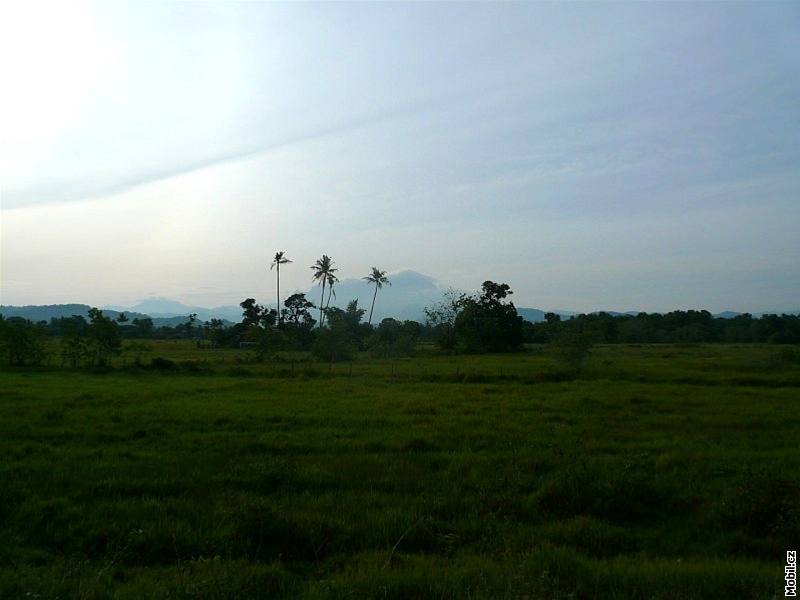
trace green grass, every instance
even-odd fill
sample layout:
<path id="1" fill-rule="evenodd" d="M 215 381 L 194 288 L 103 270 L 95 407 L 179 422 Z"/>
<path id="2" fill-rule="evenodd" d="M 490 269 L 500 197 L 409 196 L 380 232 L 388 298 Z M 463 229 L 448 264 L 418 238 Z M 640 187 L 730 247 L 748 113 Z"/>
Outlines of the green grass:
<path id="1" fill-rule="evenodd" d="M 539 348 L 514 356 L 448 357 L 429 355 L 410 360 L 317 364 L 296 353 L 276 363 L 252 364 L 244 352 L 199 350 L 184 342 L 151 343 L 150 354 L 179 361 L 176 371 L 135 370 L 124 357 L 109 373 L 51 369 L 0 372 L 0 598 L 244 598 L 251 597 L 364 598 L 782 598 L 784 553 L 800 541 L 799 485 L 795 470 L 800 454 L 800 366 L 780 360 L 775 348 L 764 346 L 611 346 L 598 348 L 580 378 L 570 378 Z"/>

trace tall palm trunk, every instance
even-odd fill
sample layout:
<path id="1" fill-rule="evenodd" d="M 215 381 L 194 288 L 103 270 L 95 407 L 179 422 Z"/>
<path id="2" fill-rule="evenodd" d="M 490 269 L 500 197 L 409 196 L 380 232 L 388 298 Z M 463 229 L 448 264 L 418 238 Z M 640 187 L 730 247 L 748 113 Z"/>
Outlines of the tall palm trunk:
<path id="1" fill-rule="evenodd" d="M 371 325 L 371 321 L 373 314 L 374 306 L 378 290 L 378 287 L 376 282 L 376 284 L 375 291 L 373 297 L 370 313 L 368 323 L 368 325 Z"/>
<path id="2" fill-rule="evenodd" d="M 275 266 L 277 266 L 277 283 L 276 298 L 277 302 L 276 306 L 277 314 L 277 322 L 280 327 L 282 321 L 280 305 L 280 262 Z"/>
<path id="3" fill-rule="evenodd" d="M 329 293 L 327 301 L 325 307 L 325 311 L 323 318 L 323 322 L 327 315 L 327 311 L 329 307 L 331 299 L 333 287 L 333 283 L 328 286 L 329 288 Z"/>
<path id="4" fill-rule="evenodd" d="M 320 304 L 320 318 L 319 327 L 321 328 L 323 324 L 323 318 L 324 314 L 323 312 L 325 285 L 325 281 L 323 278 L 322 290 Z"/>

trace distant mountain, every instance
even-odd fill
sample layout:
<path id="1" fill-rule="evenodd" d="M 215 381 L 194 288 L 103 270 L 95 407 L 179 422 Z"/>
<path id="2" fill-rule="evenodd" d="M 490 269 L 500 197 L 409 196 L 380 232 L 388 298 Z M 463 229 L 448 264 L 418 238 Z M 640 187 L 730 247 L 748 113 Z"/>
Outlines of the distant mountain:
<path id="1" fill-rule="evenodd" d="M 56 305 L 40 305 L 16 306 L 0 305 L 0 313 L 5 317 L 20 317 L 34 322 L 45 321 L 49 321 L 54 318 L 70 317 L 75 315 L 88 318 L 88 313 L 91 307 L 85 304 L 58 304 Z M 107 309 L 103 309 L 103 313 L 110 318 L 115 319 L 119 316 L 120 312 L 124 312 L 129 319 L 140 318 L 144 318 L 148 316 L 147 314 L 125 310 L 126 311 L 119 311 Z"/>
<path id="2" fill-rule="evenodd" d="M 77 316 L 82 316 L 88 320 L 88 313 L 91 307 L 84 304 L 64 304 L 60 305 L 18 306 L 0 305 L 0 314 L 7 318 L 20 317 L 35 322 L 45 321 L 49 323 L 50 319 Z M 188 313 L 181 315 L 155 317 L 145 313 L 123 309 L 119 310 L 105 308 L 101 309 L 104 315 L 116 321 L 120 313 L 124 313 L 130 321 L 134 319 L 152 318 L 155 327 L 174 326 L 184 323 L 188 320 Z M 237 306 L 238 314 L 232 319 L 223 319 L 228 325 L 240 320 L 241 310 Z M 210 309 L 202 309 L 206 312 Z"/>
<path id="3" fill-rule="evenodd" d="M 384 286 L 378 293 L 373 318 L 374 325 L 387 317 L 403 320 L 425 321 L 424 308 L 441 300 L 446 287 L 437 282 L 434 278 L 412 270 L 405 270 L 389 275 L 391 285 Z M 130 307 L 118 306 L 104 307 L 103 312 L 114 320 L 123 311 L 129 319 L 151 317 L 155 326 L 172 326 L 185 322 L 189 314 L 196 313 L 199 321 L 204 322 L 216 318 L 230 323 L 241 322 L 242 310 L 237 304 L 210 308 L 188 305 L 176 300 L 162 297 L 150 297 L 142 300 Z M 40 306 L 0 306 L 0 314 L 8 317 L 17 316 L 36 321 L 79 315 L 86 317 L 90 307 L 85 304 L 60 304 Z M 343 280 L 334 287 L 336 297 L 331 299 L 331 305 L 343 308 L 353 299 L 357 299 L 360 307 L 369 312 L 375 287 L 360 279 L 351 278 Z M 555 312 L 564 320 L 580 313 L 559 309 L 548 311 L 536 308 L 517 307 L 518 314 L 528 321 L 535 323 L 544 321 L 546 312 Z M 315 286 L 307 291 L 307 298 L 316 304 L 320 301 L 320 286 Z M 753 314 L 756 319 L 764 314 L 791 314 L 800 315 L 800 311 L 767 311 Z M 601 311 L 614 316 L 638 315 L 640 311 L 609 311 Z M 732 311 L 724 311 L 714 315 L 721 318 L 733 318 L 743 313 Z M 271 309 L 275 304 L 267 304 Z"/>
<path id="4" fill-rule="evenodd" d="M 195 312 L 199 321 L 207 321 L 214 318 L 235 322 L 241 321 L 242 309 L 238 306 L 222 306 L 211 308 L 187 305 L 179 301 L 161 297 L 152 297 L 140 301 L 132 307 L 127 308 L 118 306 L 110 307 L 116 310 L 123 310 L 127 312 L 138 312 L 146 314 L 155 319 L 171 319 L 177 317 L 185 317 Z"/>
<path id="5" fill-rule="evenodd" d="M 727 319 L 735 318 L 736 317 L 741 315 L 742 313 L 737 312 L 733 311 L 724 311 L 713 315 L 716 317 Z"/>

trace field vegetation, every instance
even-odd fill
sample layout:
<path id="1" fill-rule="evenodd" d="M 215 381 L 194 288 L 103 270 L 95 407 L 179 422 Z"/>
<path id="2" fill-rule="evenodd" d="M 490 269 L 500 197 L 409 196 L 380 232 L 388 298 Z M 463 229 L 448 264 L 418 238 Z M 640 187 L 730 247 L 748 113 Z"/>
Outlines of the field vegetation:
<path id="1" fill-rule="evenodd" d="M 322 360 L 310 350 L 277 352 L 265 361 L 247 348 L 201 348 L 193 341 L 127 340 L 103 367 L 7 367 L 0 375 L 0 593 L 2 598 L 370 598 L 782 598 L 784 552 L 800 540 L 799 485 L 793 471 L 798 459 L 800 364 L 796 347 L 768 345 L 596 345 L 586 353 L 569 347 L 530 346 L 516 354 L 446 355 L 425 344 L 415 346 L 415 358 L 384 357 L 364 349 L 345 362 Z"/>

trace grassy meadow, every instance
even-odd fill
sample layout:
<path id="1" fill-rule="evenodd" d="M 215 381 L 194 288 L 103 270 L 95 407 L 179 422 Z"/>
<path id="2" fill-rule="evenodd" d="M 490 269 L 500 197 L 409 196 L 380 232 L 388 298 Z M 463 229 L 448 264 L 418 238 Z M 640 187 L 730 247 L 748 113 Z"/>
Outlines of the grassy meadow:
<path id="1" fill-rule="evenodd" d="M 149 349 L 138 349 L 142 365 L 157 356 L 171 360 L 160 369 L 136 367 L 130 351 L 111 370 L 14 369 L 0 372 L 0 598 L 658 598 L 783 598 L 785 552 L 800 543 L 800 484 L 796 472 L 800 451 L 800 366 L 794 353 L 772 346 L 600 346 L 577 377 L 556 364 L 542 347 L 507 356 L 440 356 L 424 351 L 415 359 L 379 360 L 361 356 L 355 363 L 318 364 L 300 353 L 257 364 L 244 351 L 199 349 L 189 342 L 148 342 Z"/>

